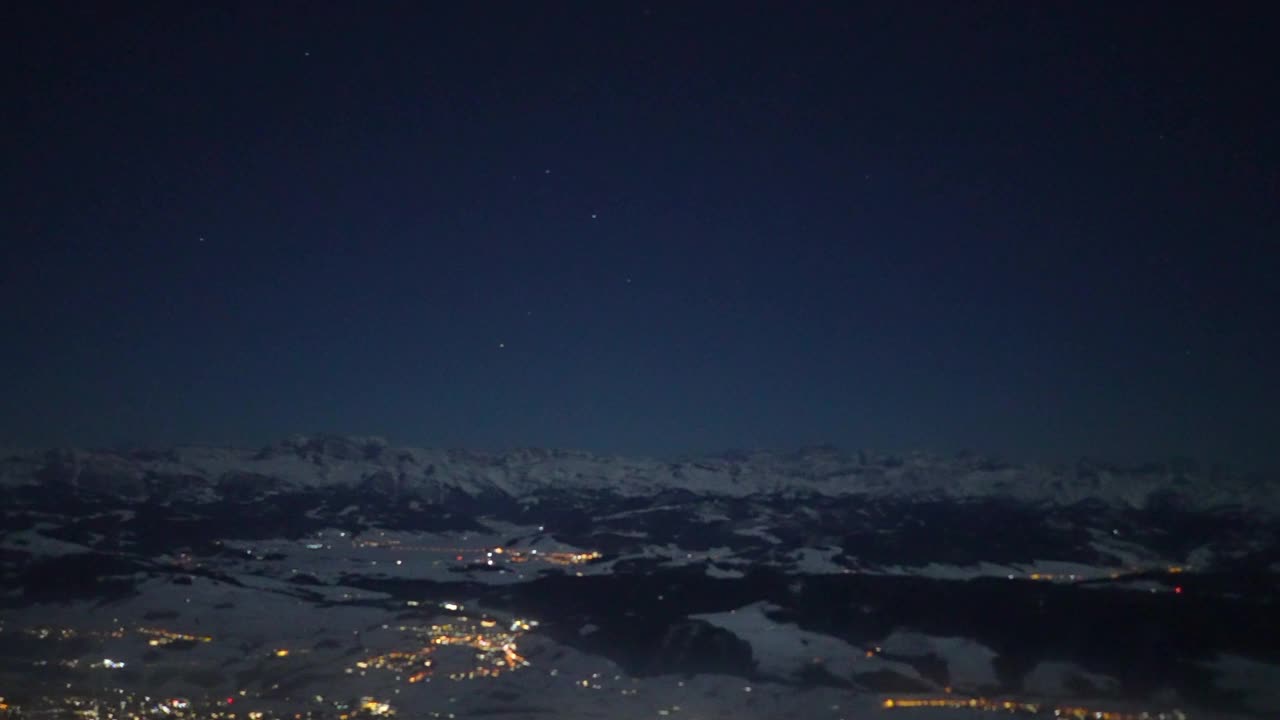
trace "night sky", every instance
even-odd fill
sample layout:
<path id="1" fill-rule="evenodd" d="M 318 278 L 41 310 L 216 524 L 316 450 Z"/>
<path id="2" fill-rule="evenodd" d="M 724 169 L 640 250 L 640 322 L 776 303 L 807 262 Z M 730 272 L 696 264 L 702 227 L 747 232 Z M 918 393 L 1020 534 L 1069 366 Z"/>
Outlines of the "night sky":
<path id="1" fill-rule="evenodd" d="M 1176 455 L 1280 468 L 1280 296 L 1280 25 L 1273 4 L 912 2 L 872 3 L 388 3 L 7 3 L 4 13 L 3 200 L 0 239 L 0 444 L 25 446 L 202 443 L 259 445 L 302 431 L 380 434 L 401 445 L 489 447 L 548 446 L 655 455 L 818 443 L 891 451 L 972 449 L 1015 459 L 1158 459 Z"/>

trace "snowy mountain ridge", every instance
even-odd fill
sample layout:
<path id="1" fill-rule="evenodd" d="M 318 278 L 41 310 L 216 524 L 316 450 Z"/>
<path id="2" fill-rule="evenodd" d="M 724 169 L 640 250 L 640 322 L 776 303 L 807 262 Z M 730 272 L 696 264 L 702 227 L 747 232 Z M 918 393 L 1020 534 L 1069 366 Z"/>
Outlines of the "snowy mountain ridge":
<path id="1" fill-rule="evenodd" d="M 876 455 L 820 447 L 791 452 L 742 452 L 675 462 L 547 449 L 523 449 L 501 452 L 393 447 L 380 438 L 330 435 L 297 436 L 258 450 L 184 445 L 165 450 L 66 450 L 11 452 L 0 460 L 0 488 L 49 484 L 83 491 L 148 497 L 159 492 L 214 493 L 225 483 L 257 484 L 279 490 L 348 486 L 436 497 L 458 492 L 473 497 L 496 494 L 518 498 L 546 491 L 609 492 L 625 496 L 643 496 L 669 491 L 686 491 L 697 495 L 738 497 L 771 494 L 947 499 L 1006 498 L 1023 502 L 1065 505 L 1094 500 L 1115 507 L 1143 507 L 1153 503 L 1175 503 L 1188 509 L 1205 510 L 1228 507 L 1265 515 L 1280 515 L 1280 491 L 1276 483 L 1236 477 L 1217 470 L 1206 472 L 1190 461 L 1125 468 L 1083 461 L 1070 467 L 1010 464 L 974 456 L 944 458 L 922 454 L 904 456 Z"/>

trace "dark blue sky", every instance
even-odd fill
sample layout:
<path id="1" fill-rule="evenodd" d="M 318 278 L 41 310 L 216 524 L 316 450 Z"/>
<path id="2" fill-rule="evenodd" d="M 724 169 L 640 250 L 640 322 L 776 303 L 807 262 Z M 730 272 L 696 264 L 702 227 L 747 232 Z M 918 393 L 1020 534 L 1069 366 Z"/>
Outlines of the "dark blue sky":
<path id="1" fill-rule="evenodd" d="M 1020 458 L 1192 456 L 1274 466 L 1280 417 L 1276 324 L 1280 187 L 1278 18 L 1268 3 L 942 3 L 212 3 L 29 3 L 5 7 L 4 195 L 0 281 L 1 444 L 262 443 L 302 430 L 377 433 L 403 444 L 483 446 L 548 445 L 655 454 L 829 441 L 849 447 L 985 451 Z"/>

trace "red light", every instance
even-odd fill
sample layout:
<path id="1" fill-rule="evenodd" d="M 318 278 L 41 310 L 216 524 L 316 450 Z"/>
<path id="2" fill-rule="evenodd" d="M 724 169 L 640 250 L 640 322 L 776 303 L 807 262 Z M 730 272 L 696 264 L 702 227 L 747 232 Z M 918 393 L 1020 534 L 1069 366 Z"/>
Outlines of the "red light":
<path id="1" fill-rule="evenodd" d="M 457 555 L 456 558 L 457 561 L 461 561 L 463 560 L 463 556 L 461 555 Z"/>
<path id="2" fill-rule="evenodd" d="M 1175 594 L 1182 594 L 1183 590 L 1182 586 L 1175 586 L 1174 590 Z"/>
<path id="3" fill-rule="evenodd" d="M 229 704 L 233 704 L 234 702 L 234 698 L 232 697 L 227 697 L 226 699 L 226 703 Z"/>

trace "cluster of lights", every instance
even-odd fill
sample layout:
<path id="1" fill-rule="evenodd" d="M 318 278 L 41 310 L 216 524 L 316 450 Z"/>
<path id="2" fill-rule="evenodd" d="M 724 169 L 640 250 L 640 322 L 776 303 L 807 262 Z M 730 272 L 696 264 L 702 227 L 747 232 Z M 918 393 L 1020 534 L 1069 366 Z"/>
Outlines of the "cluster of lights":
<path id="1" fill-rule="evenodd" d="M 207 643 L 212 642 L 213 637 L 205 635 L 201 636 L 155 628 L 138 628 L 138 633 L 151 637 L 147 644 L 151 646 L 163 646 L 178 642 L 196 642 Z"/>
<path id="2" fill-rule="evenodd" d="M 370 697 L 366 697 L 361 699 L 361 709 L 375 716 L 394 715 L 395 711 L 390 704 Z"/>
<path id="3" fill-rule="evenodd" d="M 522 634 L 536 627 L 538 621 L 516 618 L 507 624 L 486 616 L 474 621 L 460 615 L 452 622 L 434 624 L 427 626 L 399 626 L 398 631 L 415 635 L 421 638 L 423 645 L 414 651 L 392 651 L 368 657 L 345 669 L 345 673 L 364 675 L 370 670 L 387 670 L 397 673 L 397 678 L 413 684 L 429 680 L 437 666 L 433 656 L 443 647 L 464 647 L 474 650 L 472 666 L 468 669 L 451 672 L 446 676 L 452 680 L 462 680 L 499 677 L 504 671 L 511 671 L 531 665 L 518 651 L 517 641 Z M 459 603 L 447 602 L 440 605 L 444 608 L 454 612 L 464 609 Z M 417 601 L 410 601 L 410 605 L 417 605 Z"/>
<path id="4" fill-rule="evenodd" d="M 424 636 L 434 646 L 464 646 L 476 650 L 476 673 L 481 676 L 496 676 L 498 667 L 512 670 L 530 665 L 518 652 L 516 641 L 520 634 L 537 625 L 536 621 L 529 621 L 517 618 L 511 624 L 510 629 L 500 628 L 495 620 L 488 618 L 481 618 L 478 623 L 467 625 L 470 621 L 465 617 L 457 617 L 458 624 L 448 623 L 431 625 L 426 628 L 401 628 Z"/>
<path id="5" fill-rule="evenodd" d="M 352 539 L 352 546 L 359 548 L 387 548 L 401 545 L 401 541 L 397 539 L 386 538 L 384 539 L 362 539 Z"/>
<path id="6" fill-rule="evenodd" d="M 885 698 L 881 704 L 884 709 L 928 708 L 945 709 L 963 709 L 1007 712 L 1019 712 L 1033 714 L 1047 712 L 1050 708 L 1038 703 L 1031 703 L 1008 700 L 995 700 L 983 698 L 963 698 L 948 696 L 940 697 Z M 1168 713 L 1126 713 L 1074 706 L 1052 708 L 1053 717 L 1074 720 L 1187 720 L 1187 716 L 1179 710 L 1173 710 Z"/>
<path id="7" fill-rule="evenodd" d="M 180 718 L 219 720 L 234 720 L 235 713 L 220 711 L 215 703 L 212 707 L 202 708 L 185 698 L 158 698 L 130 693 L 118 688 L 113 696 L 97 697 L 75 695 L 36 698 L 28 706 L 21 708 L 4 704 L 0 697 L 0 717 L 23 717 L 20 710 L 32 717 L 74 717 L 86 720 L 136 720 Z M 306 720 L 311 720 L 309 712 Z"/>
<path id="8" fill-rule="evenodd" d="M 106 631 L 97 631 L 81 632 L 73 628 L 33 627 L 21 631 L 28 636 L 43 640 L 65 641 L 83 637 L 100 641 L 108 639 L 120 639 L 126 637 L 127 632 L 123 626 Z M 139 627 L 135 632 L 150 638 L 148 644 L 152 646 L 162 646 L 177 642 L 193 642 L 208 643 L 214 639 L 207 635 L 196 635 L 159 628 Z M 97 665 L 112 667 L 108 660 Z"/>
<path id="9" fill-rule="evenodd" d="M 498 546 L 487 548 L 431 546 L 407 544 L 396 538 L 389 538 L 380 533 L 378 537 L 368 538 L 353 538 L 351 542 L 353 547 L 365 549 L 386 549 L 410 552 L 444 553 L 453 555 L 456 561 L 463 562 L 467 556 L 475 556 L 479 559 L 479 554 L 483 552 L 483 563 L 492 566 L 500 562 L 519 564 L 535 561 L 541 561 L 555 565 L 578 565 L 592 562 L 601 558 L 602 554 L 597 551 L 579 552 L 557 552 L 541 553 L 536 549 L 532 549 L 527 552 Z M 320 549 L 328 546 L 315 542 L 307 543 L 308 549 Z M 396 565 L 404 562 L 397 560 Z"/>
<path id="10" fill-rule="evenodd" d="M 1069 574 L 1041 572 L 1034 572 L 1024 576 L 1028 579 L 1035 581 L 1062 582 L 1074 582 L 1091 579 L 1083 574 Z M 1138 568 L 1130 568 L 1125 570 L 1112 571 L 1107 574 L 1110 579 L 1116 580 L 1127 576 L 1145 574 L 1153 570 Z M 1187 566 L 1172 565 L 1159 569 L 1169 574 L 1181 574 L 1187 571 Z M 1016 579 L 1015 575 L 1010 575 L 1008 579 Z"/>
<path id="11" fill-rule="evenodd" d="M 560 565 L 574 565 L 585 564 L 600 559 L 603 555 L 597 551 L 592 551 L 583 553 L 574 553 L 558 552 L 546 554 L 538 557 L 549 563 Z"/>
<path id="12" fill-rule="evenodd" d="M 23 629 L 22 633 L 31 637 L 43 640 L 50 639 L 60 641 L 70 640 L 82 637 L 92 638 L 96 640 L 117 639 L 124 637 L 126 633 L 125 629 L 119 627 L 104 631 L 96 631 L 82 632 L 70 627 L 55 628 L 44 626 Z"/>
<path id="13" fill-rule="evenodd" d="M 23 717 L 19 712 L 26 711 L 30 717 L 73 717 L 85 720 L 236 720 L 241 717 L 250 720 L 321 720 L 335 717 L 331 713 L 309 710 L 278 713 L 258 710 L 238 713 L 234 697 L 200 703 L 181 697 L 160 698 L 128 693 L 116 689 L 117 697 L 95 697 L 74 695 L 38 698 L 23 708 L 8 703 L 0 696 L 0 718 Z M 356 720 L 360 718 L 393 716 L 397 712 L 389 703 L 370 697 L 362 697 L 355 709 L 348 710 L 347 703 L 331 703 L 342 713 L 337 716 L 339 720 Z M 322 696 L 316 696 L 316 702 L 324 702 Z"/>
<path id="14" fill-rule="evenodd" d="M 183 698 L 159 698 L 118 688 L 105 689 L 101 692 L 88 695 L 67 693 L 27 698 L 21 707 L 0 696 L 0 720 L 8 720 L 23 717 L 73 717 L 85 720 L 167 720 L 171 719 L 218 720 L 318 720 L 326 719 L 353 720 L 394 715 L 397 711 L 388 703 L 365 696 L 359 703 L 329 703 L 337 713 L 314 710 L 289 711 L 251 710 L 241 707 L 238 701 L 247 694 L 241 690 L 239 696 L 193 701 Z M 69 627 L 37 626 L 20 631 L 33 638 L 54 641 L 92 638 L 99 641 L 128 637 L 131 632 L 152 647 L 181 643 L 210 643 L 214 638 L 154 626 L 137 628 L 131 631 L 122 626 L 106 631 L 87 631 Z M 430 667 L 430 661 L 423 658 L 437 650 L 438 644 L 453 644 L 453 636 L 439 636 L 445 639 L 439 643 L 428 642 L 417 652 L 388 654 L 378 664 L 388 666 L 417 660 L 418 667 Z M 64 659 L 58 663 L 67 667 L 90 667 L 111 670 L 126 668 L 126 662 L 108 656 L 92 660 Z M 476 646 L 498 642 L 494 634 L 505 634 L 505 628 L 487 618 L 480 622 L 475 641 Z M 288 658 L 308 650 L 277 647 L 268 651 L 271 658 Z M 499 644 L 498 652 L 510 653 L 506 662 L 524 661 L 516 654 L 514 640 Z M 533 627 L 537 623 L 518 619 L 510 634 Z M 497 674 L 481 668 L 474 675 Z M 420 673 L 410 682 L 423 679 L 426 673 Z M 323 702 L 323 698 L 317 695 L 316 702 Z M 39 660 L 39 666 L 51 663 Z"/>
<path id="15" fill-rule="evenodd" d="M 347 668 L 346 672 L 350 674 L 357 673 L 363 676 L 368 669 L 389 670 L 401 673 L 412 673 L 408 682 L 418 682 L 429 676 L 429 670 L 434 662 L 429 658 L 436 648 L 428 646 L 415 651 L 393 651 L 369 657 L 356 662 L 354 668 Z"/>
<path id="16" fill-rule="evenodd" d="M 486 565 L 493 566 L 499 562 L 505 562 L 513 564 L 522 564 L 537 561 L 564 566 L 590 563 L 603 557 L 599 551 L 577 552 L 559 552 L 539 553 L 537 549 L 533 549 L 526 553 L 522 551 L 509 549 L 499 546 L 485 551 L 484 561 Z M 455 560 L 464 561 L 464 554 L 457 554 Z"/>

